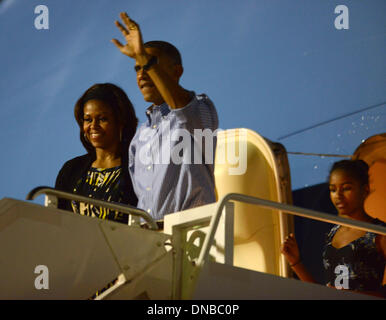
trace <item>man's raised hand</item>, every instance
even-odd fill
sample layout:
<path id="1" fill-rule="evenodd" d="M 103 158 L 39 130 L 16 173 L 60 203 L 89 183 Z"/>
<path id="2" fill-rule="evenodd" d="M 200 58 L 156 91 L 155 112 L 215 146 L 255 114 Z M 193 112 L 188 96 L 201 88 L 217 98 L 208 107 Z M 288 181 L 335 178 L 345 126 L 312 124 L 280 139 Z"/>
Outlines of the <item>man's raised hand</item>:
<path id="1" fill-rule="evenodd" d="M 146 55 L 145 49 L 143 43 L 141 32 L 138 24 L 133 20 L 128 17 L 127 13 L 121 11 L 120 16 L 124 24 L 124 27 L 119 21 L 115 21 L 116 26 L 120 29 L 126 41 L 126 45 L 122 45 L 122 43 L 116 39 L 111 40 L 122 53 L 136 60 L 138 57 Z"/>

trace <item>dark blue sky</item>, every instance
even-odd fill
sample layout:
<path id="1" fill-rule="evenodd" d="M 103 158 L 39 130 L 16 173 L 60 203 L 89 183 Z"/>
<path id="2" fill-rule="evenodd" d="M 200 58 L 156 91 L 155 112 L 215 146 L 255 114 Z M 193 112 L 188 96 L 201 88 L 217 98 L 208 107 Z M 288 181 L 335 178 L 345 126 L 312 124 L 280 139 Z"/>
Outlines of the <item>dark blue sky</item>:
<path id="1" fill-rule="evenodd" d="M 386 125 L 386 0 L 357 0 L 343 1 L 321 0 L 219 0 L 215 1 L 145 0 L 138 1 L 78 0 L 55 1 L 51 0 L 2 0 L 0 4 L 1 75 L 0 80 L 0 103 L 3 114 L 0 118 L 2 155 L 0 162 L 3 173 L 0 185 L 0 197 L 24 198 L 31 189 L 40 185 L 53 186 L 58 171 L 66 160 L 85 153 L 79 139 L 79 131 L 72 113 L 75 102 L 86 89 L 96 82 L 111 82 L 120 86 L 126 91 L 133 103 L 140 121 L 145 119 L 144 111 L 147 106 L 136 85 L 132 61 L 120 53 L 110 41 L 111 37 L 121 39 L 114 23 L 120 11 L 125 11 L 142 26 L 144 40 L 165 40 L 173 43 L 181 50 L 185 71 L 180 83 L 186 88 L 208 94 L 218 109 L 221 129 L 243 127 L 252 129 L 270 140 L 282 143 L 288 151 L 341 154 L 351 154 L 364 138 L 385 131 Z M 325 181 L 330 163 L 338 159 L 289 155 L 293 189 Z M 36 5 L 45 4 L 49 10 L 49 30 L 37 30 L 34 25 Z M 349 10 L 349 30 L 336 30 L 334 7 L 344 4 Z"/>

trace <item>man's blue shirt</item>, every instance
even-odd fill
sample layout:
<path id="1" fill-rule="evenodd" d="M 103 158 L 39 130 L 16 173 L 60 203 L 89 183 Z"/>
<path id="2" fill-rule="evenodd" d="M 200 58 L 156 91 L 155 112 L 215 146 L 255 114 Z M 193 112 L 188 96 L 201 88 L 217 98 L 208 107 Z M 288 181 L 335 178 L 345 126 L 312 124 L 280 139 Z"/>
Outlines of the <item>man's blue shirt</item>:
<path id="1" fill-rule="evenodd" d="M 215 202 L 214 161 L 216 144 L 215 131 L 218 127 L 218 118 L 216 110 L 212 102 L 205 94 L 198 95 L 192 94 L 192 99 L 185 107 L 178 109 L 172 109 L 165 103 L 159 106 L 153 106 L 147 109 L 146 114 L 148 119 L 138 129 L 130 145 L 129 152 L 129 171 L 132 179 L 135 192 L 138 198 L 138 207 L 146 211 L 156 220 L 162 219 L 167 214 Z"/>

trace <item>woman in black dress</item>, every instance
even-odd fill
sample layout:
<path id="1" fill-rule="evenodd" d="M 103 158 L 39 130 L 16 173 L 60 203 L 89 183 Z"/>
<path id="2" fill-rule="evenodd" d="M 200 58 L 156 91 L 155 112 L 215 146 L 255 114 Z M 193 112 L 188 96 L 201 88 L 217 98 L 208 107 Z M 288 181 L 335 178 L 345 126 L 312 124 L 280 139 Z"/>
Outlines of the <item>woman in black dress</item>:
<path id="1" fill-rule="evenodd" d="M 339 225 L 334 225 L 326 237 L 325 248 L 323 254 L 323 263 L 325 271 L 327 286 L 360 292 L 380 296 L 385 296 L 386 274 L 385 270 L 386 252 L 386 237 L 377 234 Z M 383 222 L 370 216 L 365 212 L 364 205 L 365 200 L 369 193 L 369 185 L 368 166 L 363 160 L 342 160 L 334 164 L 330 172 L 329 179 L 330 198 L 337 210 L 339 216 L 361 221 L 386 226 Z M 302 281 L 315 282 L 302 263 L 298 247 L 294 235 L 290 234 L 282 245 L 282 252 L 293 270 Z M 337 276 L 347 274 L 346 281 Z"/>
<path id="2" fill-rule="evenodd" d="M 124 91 L 115 85 L 108 83 L 94 85 L 85 92 L 76 103 L 74 111 L 75 117 L 80 129 L 80 139 L 88 154 L 69 160 L 64 164 L 57 177 L 55 187 L 56 189 L 102 200 L 137 206 L 137 199 L 134 192 L 128 170 L 128 147 L 135 133 L 138 121 L 133 106 Z M 79 214 L 127 223 L 127 215 L 115 211 L 76 201 L 69 201 L 60 199 L 58 208 L 71 210 Z"/>

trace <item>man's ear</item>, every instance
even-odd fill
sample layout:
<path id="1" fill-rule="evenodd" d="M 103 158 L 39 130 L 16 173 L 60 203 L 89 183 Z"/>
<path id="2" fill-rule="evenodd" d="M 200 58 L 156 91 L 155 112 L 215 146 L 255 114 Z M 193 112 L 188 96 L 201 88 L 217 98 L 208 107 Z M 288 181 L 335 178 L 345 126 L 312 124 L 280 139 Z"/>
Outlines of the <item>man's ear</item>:
<path id="1" fill-rule="evenodd" d="M 364 195 L 366 199 L 369 195 L 370 193 L 370 188 L 369 184 L 367 184 L 363 187 L 365 189 L 363 189 L 364 191 Z"/>
<path id="2" fill-rule="evenodd" d="M 182 75 L 184 70 L 183 71 L 183 66 L 181 65 L 175 65 L 174 68 L 174 73 L 176 77 L 177 80 L 179 80 Z"/>

